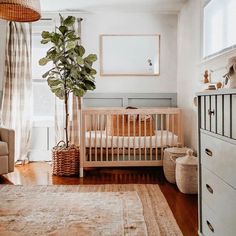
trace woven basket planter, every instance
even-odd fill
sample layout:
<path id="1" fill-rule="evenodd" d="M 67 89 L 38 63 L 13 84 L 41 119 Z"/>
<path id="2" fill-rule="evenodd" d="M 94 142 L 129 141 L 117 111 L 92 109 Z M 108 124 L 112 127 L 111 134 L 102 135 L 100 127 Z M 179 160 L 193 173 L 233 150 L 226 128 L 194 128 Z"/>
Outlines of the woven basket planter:
<path id="1" fill-rule="evenodd" d="M 176 161 L 176 182 L 180 192 L 187 194 L 197 194 L 198 190 L 198 178 L 197 157 L 192 156 L 193 152 L 194 151 L 190 150 L 185 157 L 178 158 Z"/>
<path id="2" fill-rule="evenodd" d="M 186 151 L 190 149 L 186 148 L 166 148 L 164 152 L 163 164 L 163 168 L 165 177 L 166 178 L 168 182 L 173 183 L 173 184 L 176 183 L 176 172 L 175 174 L 176 168 L 176 159 L 180 157 L 182 157 L 186 155 Z"/>
<path id="3" fill-rule="evenodd" d="M 78 146 L 72 145 L 67 148 L 58 145 L 53 148 L 52 153 L 53 174 L 53 175 L 62 176 L 70 176 L 79 175 L 80 164 L 80 154 Z"/>

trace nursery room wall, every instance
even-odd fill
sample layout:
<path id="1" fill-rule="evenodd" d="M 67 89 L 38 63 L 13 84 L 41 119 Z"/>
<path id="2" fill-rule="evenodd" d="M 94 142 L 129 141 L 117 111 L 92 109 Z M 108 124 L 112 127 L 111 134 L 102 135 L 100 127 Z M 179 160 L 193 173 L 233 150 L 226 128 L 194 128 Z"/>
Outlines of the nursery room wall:
<path id="1" fill-rule="evenodd" d="M 99 93 L 107 92 L 122 93 L 155 93 L 159 92 L 176 93 L 177 89 L 176 77 L 177 67 L 177 24 L 178 18 L 177 14 L 138 13 L 129 12 L 125 13 L 117 12 L 105 12 L 101 13 L 95 13 L 82 16 L 84 19 L 82 22 L 82 42 L 88 52 L 91 52 L 99 54 L 99 34 L 160 34 L 161 38 L 160 45 L 160 76 L 134 76 L 124 77 L 118 76 L 108 77 L 110 76 L 101 77 L 99 72 L 99 62 L 96 63 L 96 68 L 98 72 L 97 77 L 97 87 L 96 92 Z"/>
<path id="2" fill-rule="evenodd" d="M 177 27 L 178 17 L 177 13 L 165 14 L 146 12 L 147 13 L 129 12 L 124 13 L 115 11 L 113 12 L 83 13 L 69 13 L 83 18 L 82 25 L 82 42 L 87 49 L 87 53 L 93 52 L 99 55 L 99 38 L 100 34 L 160 34 L 161 38 L 160 45 L 160 76 L 133 76 L 125 77 L 121 76 L 109 77 L 101 77 L 99 69 L 99 59 L 96 64 L 96 68 L 98 72 L 96 79 L 97 86 L 96 93 L 156 93 L 160 92 L 167 93 L 177 93 Z M 0 26 L 2 33 L 0 39 L 0 47 L 1 51 L 4 51 L 5 39 L 5 22 L 1 21 Z M 1 53 L 0 68 L 0 78 L 2 82 L 4 60 L 4 54 Z M 2 90 L 0 86 L 0 91 Z"/>
<path id="3" fill-rule="evenodd" d="M 177 81 L 178 106 L 184 109 L 185 139 L 186 145 L 192 147 L 196 150 L 198 142 L 197 139 L 197 108 L 194 104 L 193 100 L 197 92 L 202 91 L 208 87 L 208 84 L 203 84 L 203 79 L 204 71 L 208 70 L 212 83 L 220 82 L 224 83 L 223 75 L 227 73 L 227 66 L 229 59 L 236 56 L 236 48 L 224 51 L 212 57 L 204 58 L 202 54 L 203 40 L 203 7 L 210 1 L 206 0 L 197 1 L 193 0 L 188 0 L 182 8 L 179 15 L 178 32 L 178 38 Z"/>
<path id="4" fill-rule="evenodd" d="M 197 108 L 193 102 L 196 92 L 198 92 L 200 88 L 200 81 L 201 75 L 200 71 L 201 37 L 201 1 L 189 0 L 183 7 L 179 15 L 178 32 L 178 54 L 177 85 L 177 99 L 179 107 L 183 108 L 183 112 L 185 128 L 185 139 L 186 145 L 193 148 L 197 151 Z"/>

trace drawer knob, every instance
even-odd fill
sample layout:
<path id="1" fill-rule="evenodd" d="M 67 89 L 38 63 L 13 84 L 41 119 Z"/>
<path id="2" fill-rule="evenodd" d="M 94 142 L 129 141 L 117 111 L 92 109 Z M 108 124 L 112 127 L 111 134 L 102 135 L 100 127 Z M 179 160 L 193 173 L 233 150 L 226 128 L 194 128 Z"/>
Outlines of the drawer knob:
<path id="1" fill-rule="evenodd" d="M 213 110 L 208 109 L 208 115 L 210 116 L 215 114 L 215 111 Z"/>
<path id="2" fill-rule="evenodd" d="M 212 151 L 206 148 L 205 151 L 205 152 L 208 156 L 212 157 L 213 155 Z"/>
<path id="3" fill-rule="evenodd" d="M 206 184 L 206 187 L 208 191 L 212 194 L 213 194 L 213 189 L 209 186 L 211 185 Z"/>
<path id="4" fill-rule="evenodd" d="M 214 233 L 214 228 L 213 227 L 207 219 L 206 223 L 207 223 L 209 229 Z"/>

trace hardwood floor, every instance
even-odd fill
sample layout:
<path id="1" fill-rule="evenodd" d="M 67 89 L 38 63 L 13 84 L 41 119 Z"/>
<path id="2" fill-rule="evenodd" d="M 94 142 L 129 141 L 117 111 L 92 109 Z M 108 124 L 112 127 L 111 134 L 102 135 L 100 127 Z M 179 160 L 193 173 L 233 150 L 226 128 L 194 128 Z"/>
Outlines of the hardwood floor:
<path id="1" fill-rule="evenodd" d="M 87 169 L 85 173 L 85 178 L 71 177 L 62 177 L 52 176 L 50 164 L 41 162 L 43 163 L 32 163 L 22 166 L 20 165 L 15 168 L 15 172 L 9 174 L 0 179 L 0 183 L 5 184 L 11 183 L 17 185 L 57 185 L 98 184 L 133 184 L 131 183 L 140 184 L 159 184 L 160 188 L 164 195 L 182 231 L 185 236 L 193 236 L 197 235 L 197 195 L 186 195 L 179 192 L 176 186 L 165 181 L 163 175 L 161 168 L 115 168 Z"/>

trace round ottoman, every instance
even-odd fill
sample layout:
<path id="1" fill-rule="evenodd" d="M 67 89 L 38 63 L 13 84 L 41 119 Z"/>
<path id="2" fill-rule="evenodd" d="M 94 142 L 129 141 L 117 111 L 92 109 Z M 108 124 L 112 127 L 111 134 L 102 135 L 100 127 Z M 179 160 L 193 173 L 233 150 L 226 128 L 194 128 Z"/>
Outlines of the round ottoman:
<path id="1" fill-rule="evenodd" d="M 193 157 L 193 152 L 192 150 L 188 150 L 186 156 L 178 158 L 176 161 L 176 182 L 180 192 L 187 194 L 197 194 L 198 190 L 198 186 L 197 182 L 198 174 L 197 168 L 198 164 L 198 158 L 194 156 Z"/>
<path id="2" fill-rule="evenodd" d="M 176 147 L 172 148 L 167 148 L 164 150 L 163 167 L 165 178 L 166 178 L 168 182 L 172 183 L 176 183 L 176 178 L 175 174 L 176 166 L 176 159 L 180 157 L 182 157 L 186 155 L 186 151 L 190 149 L 186 148 L 179 148 Z"/>

